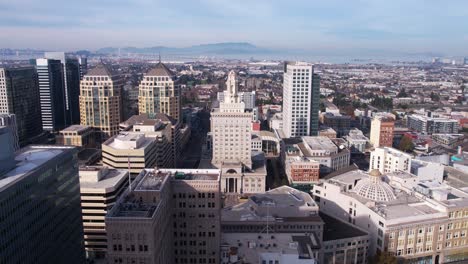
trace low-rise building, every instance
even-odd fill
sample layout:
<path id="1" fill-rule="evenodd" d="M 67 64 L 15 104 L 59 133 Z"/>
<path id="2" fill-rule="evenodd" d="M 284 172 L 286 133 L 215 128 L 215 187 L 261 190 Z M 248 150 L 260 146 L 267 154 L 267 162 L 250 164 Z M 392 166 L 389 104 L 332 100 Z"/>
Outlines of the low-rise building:
<path id="1" fill-rule="evenodd" d="M 102 144 L 102 150 L 103 164 L 116 169 L 128 169 L 133 174 L 138 174 L 145 168 L 153 168 L 159 165 L 158 163 L 166 165 L 170 160 L 168 157 L 167 153 L 158 153 L 158 150 L 155 138 L 146 137 L 144 133 L 138 132 L 119 132 L 121 133 L 110 138 Z"/>
<path id="2" fill-rule="evenodd" d="M 94 135 L 93 128 L 89 126 L 77 125 L 72 125 L 60 131 L 56 138 L 57 144 L 62 145 L 68 145 L 80 147 L 85 148 L 95 148 L 95 140 Z"/>
<path id="3" fill-rule="evenodd" d="M 417 176 L 404 172 L 394 172 L 383 175 L 375 169 L 368 173 L 358 170 L 348 172 L 334 177 L 313 187 L 312 193 L 322 212 L 341 220 L 349 222 L 370 234 L 369 255 L 372 256 L 378 252 L 395 255 L 398 259 L 421 263 L 446 263 L 454 261 L 466 261 L 468 257 L 467 235 L 468 219 L 468 193 L 464 190 L 433 180 L 427 180 L 419 181 Z"/>
<path id="4" fill-rule="evenodd" d="M 348 134 L 351 126 L 351 117 L 342 115 L 341 114 L 325 113 L 323 116 L 323 121 L 324 125 L 330 127 L 336 131 L 338 137 L 340 137 Z"/>
<path id="5" fill-rule="evenodd" d="M 333 128 L 327 127 L 323 127 L 319 128 L 318 136 L 328 137 L 328 138 L 332 139 L 337 138 L 337 133 Z"/>
<path id="6" fill-rule="evenodd" d="M 463 141 L 464 137 L 464 135 L 462 134 L 432 134 L 432 138 L 433 142 L 447 146 L 452 147 L 452 148 L 458 146 Z"/>
<path id="7" fill-rule="evenodd" d="M 369 141 L 369 139 L 365 136 L 364 135 L 361 130 L 355 128 L 349 131 L 348 135 L 343 137 L 346 141 L 348 145 L 346 146 L 350 149 L 351 153 L 364 153 L 366 149 L 366 147 Z"/>

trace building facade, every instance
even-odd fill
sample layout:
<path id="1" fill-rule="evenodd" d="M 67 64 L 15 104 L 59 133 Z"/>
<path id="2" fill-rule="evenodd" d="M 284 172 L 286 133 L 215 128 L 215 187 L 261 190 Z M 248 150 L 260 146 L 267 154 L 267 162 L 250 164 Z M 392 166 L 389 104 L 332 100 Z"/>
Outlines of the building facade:
<path id="1" fill-rule="evenodd" d="M 379 147 L 372 151 L 370 157 L 370 165 L 369 170 L 377 169 L 382 174 L 399 171 L 410 172 L 411 168 L 411 164 L 412 158 L 411 156 L 403 152 L 393 148 L 385 147 Z"/>
<path id="2" fill-rule="evenodd" d="M 132 183 L 131 192 L 127 190 L 107 215 L 106 220 L 106 225 L 108 241 L 108 260 L 112 263 L 161 263 L 220 263 L 219 247 L 220 243 L 220 212 L 221 206 L 220 183 L 220 170 L 201 170 L 163 169 L 161 170 L 143 170 Z"/>
<path id="3" fill-rule="evenodd" d="M 19 149 L 18 129 L 17 126 L 16 115 L 12 114 L 0 114 L 0 126 L 2 126 L 7 127 L 10 131 L 13 140 L 12 144 L 13 144 L 14 151 L 20 150 Z"/>
<path id="4" fill-rule="evenodd" d="M 56 143 L 60 145 L 68 145 L 80 147 L 85 148 L 92 148 L 96 147 L 93 128 L 86 126 L 76 125 L 72 125 L 60 131 L 56 138 Z"/>
<path id="5" fill-rule="evenodd" d="M 66 124 L 66 108 L 65 85 L 64 74 L 62 64 L 59 60 L 47 59 L 36 59 L 34 62 L 38 77 L 40 104 L 43 130 L 47 131 L 56 132 L 64 128 Z"/>
<path id="6" fill-rule="evenodd" d="M 157 113 L 163 113 L 177 120 L 181 120 L 180 92 L 180 88 L 176 81 L 176 76 L 167 66 L 159 62 L 157 65 L 144 75 L 140 83 L 139 88 L 138 105 L 140 114 L 149 114 L 151 116 Z"/>
<path id="7" fill-rule="evenodd" d="M 371 122 L 370 143 L 375 147 L 392 147 L 393 142 L 394 120 L 393 116 L 382 114 L 384 115 L 378 115 L 374 116 Z"/>
<path id="8" fill-rule="evenodd" d="M 105 64 L 100 64 L 88 71 L 81 81 L 80 88 L 80 113 L 81 125 L 93 127 L 99 142 L 103 142 L 107 139 L 119 133 L 119 124 L 121 121 L 121 93 L 123 85 L 123 80 L 120 75 L 114 74 Z"/>
<path id="9" fill-rule="evenodd" d="M 45 52 L 44 57 L 47 59 L 59 60 L 62 65 L 62 76 L 64 83 L 64 88 L 63 92 L 65 100 L 65 117 L 67 126 L 74 124 L 78 124 L 80 121 L 80 108 L 79 104 L 80 86 L 80 80 L 82 76 L 82 66 L 79 60 L 75 58 L 68 56 L 63 52 Z"/>
<path id="10" fill-rule="evenodd" d="M 0 114 L 15 114 L 17 123 L 19 142 L 20 146 L 24 146 L 40 135 L 42 132 L 41 111 L 40 107 L 38 83 L 37 78 L 37 74 L 33 66 L 27 66 L 29 67 L 7 68 L 0 68 Z"/>
<path id="11" fill-rule="evenodd" d="M 2 232 L 0 239 L 0 263 L 48 263 L 52 261 L 56 263 L 84 263 L 85 257 L 83 243 L 83 228 L 81 218 L 81 213 L 78 172 L 76 156 L 76 152 L 73 147 L 41 146 L 32 145 L 22 149 L 15 154 L 3 152 L 7 148 L 2 148 L 0 167 L 1 174 L 0 179 L 0 225 Z M 12 163 L 6 161 L 4 156 L 8 156 Z M 5 142 L 0 142 L 1 146 L 5 146 Z"/>
<path id="12" fill-rule="evenodd" d="M 158 157 L 156 152 L 158 151 L 155 138 L 146 137 L 144 133 L 138 132 L 119 132 L 121 133 L 109 139 L 102 144 L 102 150 L 103 164 L 116 169 L 128 169 L 133 174 L 138 174 L 145 168 L 154 168 Z M 165 161 L 170 162 L 169 157 Z"/>
<path id="13" fill-rule="evenodd" d="M 407 117 L 407 124 L 408 128 L 415 130 L 424 134 L 432 134 L 436 133 L 445 134 L 454 134 L 458 133 L 459 128 L 459 124 L 457 120 L 444 118 L 435 118 L 419 115 L 414 114 Z"/>
<path id="14" fill-rule="evenodd" d="M 315 136 L 318 134 L 318 118 L 319 112 L 320 80 L 318 75 L 313 73 L 313 67 L 309 64 L 301 62 L 297 62 L 293 63 L 289 62 L 284 65 L 283 101 L 283 127 L 284 133 L 287 138 L 293 137 L 310 136 L 310 135 Z"/>
<path id="15" fill-rule="evenodd" d="M 115 203 L 128 185 L 128 171 L 112 169 L 106 167 L 90 166 L 79 168 L 80 189 L 81 197 L 81 204 L 83 220 L 84 244 L 88 259 L 100 259 L 105 258 L 105 254 L 107 250 L 107 238 L 105 224 L 105 216 Z"/>

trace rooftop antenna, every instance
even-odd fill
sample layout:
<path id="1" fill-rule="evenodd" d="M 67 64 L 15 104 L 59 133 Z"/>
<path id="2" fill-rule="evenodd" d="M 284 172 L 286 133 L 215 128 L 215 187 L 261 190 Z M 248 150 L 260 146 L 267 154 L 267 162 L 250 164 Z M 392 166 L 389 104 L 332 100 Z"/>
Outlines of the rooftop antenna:
<path id="1" fill-rule="evenodd" d="M 161 63 L 161 53 L 159 51 L 159 63 Z"/>

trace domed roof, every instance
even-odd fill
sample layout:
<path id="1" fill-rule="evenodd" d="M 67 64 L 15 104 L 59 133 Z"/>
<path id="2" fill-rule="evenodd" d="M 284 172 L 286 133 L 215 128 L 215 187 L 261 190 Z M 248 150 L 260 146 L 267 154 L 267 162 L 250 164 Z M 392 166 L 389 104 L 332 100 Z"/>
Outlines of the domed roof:
<path id="1" fill-rule="evenodd" d="M 374 169 L 370 171 L 369 175 L 372 176 L 381 176 L 381 174 L 379 170 L 378 169 Z"/>
<path id="2" fill-rule="evenodd" d="M 380 172 L 377 170 L 372 170 L 369 174 L 369 178 L 360 179 L 354 188 L 354 192 L 360 196 L 367 199 L 375 201 L 390 201 L 396 198 L 391 187 L 386 182 L 382 181 Z"/>

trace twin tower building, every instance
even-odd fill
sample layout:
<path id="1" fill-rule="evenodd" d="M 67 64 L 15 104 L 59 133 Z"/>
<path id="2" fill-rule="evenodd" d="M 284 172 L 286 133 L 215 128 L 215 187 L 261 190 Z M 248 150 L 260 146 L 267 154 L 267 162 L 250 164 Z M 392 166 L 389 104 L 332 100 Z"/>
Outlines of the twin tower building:
<path id="1" fill-rule="evenodd" d="M 99 140 L 103 141 L 119 133 L 119 124 L 122 120 L 123 116 L 122 103 L 122 91 L 124 83 L 123 76 L 106 65 L 101 63 L 89 71 L 83 78 L 80 85 L 80 121 L 81 125 L 91 126 L 101 135 Z M 139 113 L 151 116 L 158 113 L 163 113 L 177 120 L 181 119 L 180 94 L 180 89 L 177 83 L 173 72 L 160 62 L 143 76 L 139 86 Z"/>

